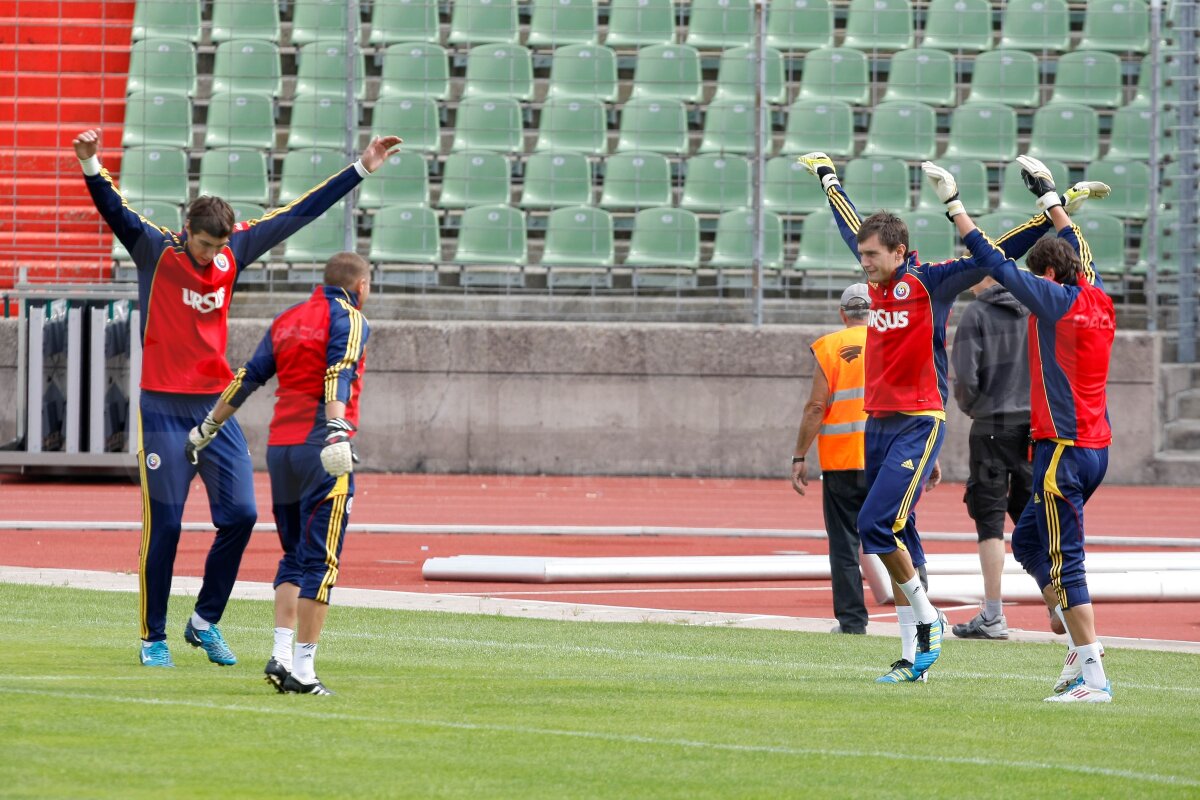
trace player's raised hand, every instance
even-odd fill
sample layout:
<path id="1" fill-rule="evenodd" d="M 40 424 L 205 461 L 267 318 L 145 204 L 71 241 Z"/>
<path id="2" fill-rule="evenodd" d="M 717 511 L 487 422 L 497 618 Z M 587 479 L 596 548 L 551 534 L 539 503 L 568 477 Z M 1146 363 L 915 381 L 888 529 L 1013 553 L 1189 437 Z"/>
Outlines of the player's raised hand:
<path id="1" fill-rule="evenodd" d="M 399 146 L 403 141 L 399 136 L 384 136 L 374 138 L 363 152 L 360 159 L 364 167 L 369 173 L 373 173 L 382 165 L 387 158 L 399 151 Z"/>
<path id="2" fill-rule="evenodd" d="M 797 162 L 804 166 L 810 173 L 816 176 L 821 180 L 823 188 L 827 189 L 832 185 L 840 185 L 833 162 L 824 152 L 811 152 L 797 157 Z"/>
<path id="3" fill-rule="evenodd" d="M 1057 193 L 1052 175 L 1048 167 L 1042 161 L 1027 155 L 1017 156 L 1017 162 L 1022 166 L 1022 179 L 1029 190 L 1037 199 L 1037 207 L 1040 211 L 1047 212 L 1052 207 L 1062 205 L 1062 199 Z"/>
<path id="4" fill-rule="evenodd" d="M 79 160 L 84 161 L 96 155 L 99 148 L 100 130 L 96 129 L 89 129 L 78 134 L 73 141 L 74 150 Z"/>
<path id="5" fill-rule="evenodd" d="M 1068 215 L 1074 215 L 1087 199 L 1103 200 L 1111 194 L 1111 187 L 1107 184 L 1097 181 L 1080 181 L 1066 191 L 1062 199 L 1064 209 Z"/>
<path id="6" fill-rule="evenodd" d="M 946 216 L 951 219 L 958 214 L 965 213 L 965 208 L 961 201 L 955 178 L 950 171 L 929 161 L 922 163 L 921 167 L 927 179 L 933 187 L 938 197 L 947 207 Z"/>

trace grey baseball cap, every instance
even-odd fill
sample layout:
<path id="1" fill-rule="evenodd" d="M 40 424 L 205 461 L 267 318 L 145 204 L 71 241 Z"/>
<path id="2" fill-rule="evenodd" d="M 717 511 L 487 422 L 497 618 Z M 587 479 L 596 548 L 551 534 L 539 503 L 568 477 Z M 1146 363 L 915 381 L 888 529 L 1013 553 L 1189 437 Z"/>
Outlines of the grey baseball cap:
<path id="1" fill-rule="evenodd" d="M 869 309 L 871 305 L 868 287 L 865 283 L 857 283 L 851 285 L 844 290 L 841 296 L 840 304 L 842 309 L 849 310 L 858 310 Z"/>

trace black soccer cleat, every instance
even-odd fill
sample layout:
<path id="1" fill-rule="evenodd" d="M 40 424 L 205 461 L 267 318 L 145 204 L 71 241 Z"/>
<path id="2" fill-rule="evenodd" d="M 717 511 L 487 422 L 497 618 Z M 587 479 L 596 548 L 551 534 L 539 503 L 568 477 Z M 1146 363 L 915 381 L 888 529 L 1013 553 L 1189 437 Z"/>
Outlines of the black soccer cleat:
<path id="1" fill-rule="evenodd" d="M 281 691 L 285 693 L 322 695 L 333 695 L 334 693 L 329 690 L 317 679 L 310 683 L 303 683 L 292 674 L 288 674 L 283 681 Z"/>
<path id="2" fill-rule="evenodd" d="M 284 683 L 289 676 L 290 678 L 290 673 L 285 667 L 272 657 L 268 662 L 264 670 L 266 681 L 280 693 L 285 693 Z"/>

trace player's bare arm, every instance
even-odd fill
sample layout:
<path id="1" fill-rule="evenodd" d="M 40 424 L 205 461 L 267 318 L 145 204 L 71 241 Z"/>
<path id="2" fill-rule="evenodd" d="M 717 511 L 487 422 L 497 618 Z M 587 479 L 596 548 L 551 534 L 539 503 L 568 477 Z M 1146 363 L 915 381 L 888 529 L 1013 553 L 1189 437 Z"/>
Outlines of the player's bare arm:
<path id="1" fill-rule="evenodd" d="M 815 365 L 810 395 L 805 405 L 792 462 L 792 485 L 796 492 L 803 496 L 808 482 L 806 454 L 818 434 L 829 403 L 830 389 L 827 378 L 819 365 Z"/>

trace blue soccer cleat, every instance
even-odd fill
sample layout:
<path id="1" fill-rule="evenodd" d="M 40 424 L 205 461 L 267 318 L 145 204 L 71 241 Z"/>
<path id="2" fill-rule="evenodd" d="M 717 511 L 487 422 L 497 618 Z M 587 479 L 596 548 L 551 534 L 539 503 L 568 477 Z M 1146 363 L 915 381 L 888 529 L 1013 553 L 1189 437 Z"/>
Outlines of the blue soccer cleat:
<path id="1" fill-rule="evenodd" d="M 140 664 L 147 667 L 158 667 L 171 668 L 175 666 L 171 657 L 168 645 L 164 640 L 154 642 L 142 642 L 140 650 Z"/>
<path id="2" fill-rule="evenodd" d="M 216 625 L 212 625 L 206 630 L 198 630 L 194 628 L 189 620 L 185 628 L 184 636 L 185 640 L 194 647 L 203 648 L 211 662 L 224 666 L 237 664 L 237 659 L 229 648 Z"/>
<path id="3" fill-rule="evenodd" d="M 897 683 L 921 681 L 927 681 L 927 676 L 915 672 L 913 668 L 914 664 L 906 659 L 901 659 L 894 662 L 891 666 L 890 671 L 875 680 L 878 683 Z"/>
<path id="4" fill-rule="evenodd" d="M 925 624 L 917 623 L 917 650 L 913 668 L 918 676 L 922 675 L 936 662 L 940 655 L 942 647 L 942 641 L 945 624 L 939 611 L 938 617 L 934 622 Z"/>

